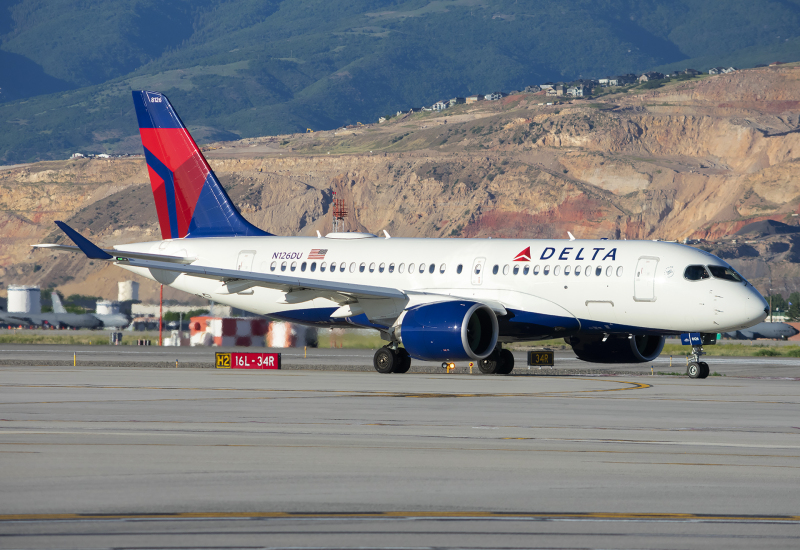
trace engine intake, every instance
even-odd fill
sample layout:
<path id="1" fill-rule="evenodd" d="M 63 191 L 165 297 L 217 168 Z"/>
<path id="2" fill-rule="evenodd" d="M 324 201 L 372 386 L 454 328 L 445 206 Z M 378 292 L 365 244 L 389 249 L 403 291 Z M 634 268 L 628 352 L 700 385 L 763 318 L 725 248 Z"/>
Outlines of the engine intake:
<path id="1" fill-rule="evenodd" d="M 499 332 L 498 322 L 493 310 L 484 304 L 468 301 L 449 301 L 415 306 L 407 310 L 396 333 L 409 354 L 416 359 L 432 361 L 477 360 L 486 358 L 495 348 Z"/>
<path id="2" fill-rule="evenodd" d="M 660 355 L 665 343 L 665 337 L 646 335 L 629 337 L 628 335 L 610 336 L 604 343 L 600 335 L 578 335 L 565 339 L 572 347 L 578 358 L 584 361 L 598 363 L 637 363 L 653 361 Z"/>

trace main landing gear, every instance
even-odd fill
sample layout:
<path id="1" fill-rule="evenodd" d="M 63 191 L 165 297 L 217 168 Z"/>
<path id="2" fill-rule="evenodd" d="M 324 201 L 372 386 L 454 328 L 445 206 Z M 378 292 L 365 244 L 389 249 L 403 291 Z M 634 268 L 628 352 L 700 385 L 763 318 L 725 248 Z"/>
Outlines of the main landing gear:
<path id="1" fill-rule="evenodd" d="M 687 369 L 687 374 L 690 378 L 697 379 L 704 379 L 708 376 L 710 371 L 707 363 L 700 360 L 701 356 L 705 354 L 702 345 L 692 347 L 692 353 L 689 357 L 689 363 Z"/>
<path id="2" fill-rule="evenodd" d="M 374 367 L 377 372 L 386 374 L 391 373 L 405 373 L 409 370 L 411 363 L 411 357 L 405 349 L 401 348 L 394 344 L 394 348 L 389 345 L 385 346 L 377 350 L 374 356 Z"/>
<path id="3" fill-rule="evenodd" d="M 511 351 L 498 347 L 485 359 L 478 361 L 479 370 L 484 374 L 495 374 L 506 375 L 510 374 L 514 367 L 514 357 Z"/>

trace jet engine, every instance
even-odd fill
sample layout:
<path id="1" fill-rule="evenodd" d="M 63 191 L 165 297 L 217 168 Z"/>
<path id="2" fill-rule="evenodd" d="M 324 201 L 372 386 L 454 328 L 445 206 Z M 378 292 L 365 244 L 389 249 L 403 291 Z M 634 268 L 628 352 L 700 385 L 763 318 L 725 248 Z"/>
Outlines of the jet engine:
<path id="1" fill-rule="evenodd" d="M 416 306 L 408 309 L 395 333 L 409 354 L 416 359 L 432 361 L 476 360 L 483 359 L 490 355 L 496 346 L 499 332 L 498 322 L 495 313 L 485 304 L 468 301 L 447 301 Z"/>
<path id="2" fill-rule="evenodd" d="M 660 355 L 665 343 L 665 337 L 648 335 L 635 336 L 623 335 L 612 335 L 604 341 L 602 335 L 577 335 L 565 339 L 572 347 L 578 358 L 584 361 L 598 363 L 638 363 L 652 361 Z"/>

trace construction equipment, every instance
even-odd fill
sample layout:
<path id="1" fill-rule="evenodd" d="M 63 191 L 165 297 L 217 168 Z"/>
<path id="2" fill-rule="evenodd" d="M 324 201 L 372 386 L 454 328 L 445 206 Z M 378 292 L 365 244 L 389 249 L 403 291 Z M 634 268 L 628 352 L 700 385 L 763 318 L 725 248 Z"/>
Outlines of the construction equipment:
<path id="1" fill-rule="evenodd" d="M 306 133 L 314 133 L 314 130 L 313 130 L 309 128 L 307 128 L 306 131 Z"/>

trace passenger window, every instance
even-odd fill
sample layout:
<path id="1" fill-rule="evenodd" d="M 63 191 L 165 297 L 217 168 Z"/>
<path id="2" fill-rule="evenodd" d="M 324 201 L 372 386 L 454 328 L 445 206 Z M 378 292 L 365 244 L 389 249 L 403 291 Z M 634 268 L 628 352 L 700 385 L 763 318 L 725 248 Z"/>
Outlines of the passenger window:
<path id="1" fill-rule="evenodd" d="M 344 272 L 346 268 L 346 266 L 345 262 L 341 262 L 339 265 L 339 270 L 340 272 Z M 354 263 L 352 264 L 351 265 L 351 272 L 352 272 L 355 265 Z"/>
<path id="2" fill-rule="evenodd" d="M 302 262 L 301 265 L 301 271 L 303 272 L 305 271 L 307 266 L 307 262 Z"/>
<path id="3" fill-rule="evenodd" d="M 538 275 L 540 271 L 540 269 L 539 265 L 535 265 L 533 269 L 533 275 Z"/>
<path id="4" fill-rule="evenodd" d="M 320 265 L 320 270 L 321 272 L 325 272 L 326 270 L 326 262 L 322 262 Z M 333 267 L 332 268 L 333 270 Z"/>
<path id="5" fill-rule="evenodd" d="M 574 275 L 576 276 L 580 276 L 581 272 L 581 267 L 580 265 L 576 265 L 574 271 Z"/>
<path id="6" fill-rule="evenodd" d="M 530 269 L 528 265 L 526 265 L 523 269 L 523 275 L 528 275 Z"/>
<path id="7" fill-rule="evenodd" d="M 434 273 L 435 269 L 435 263 L 434 265 L 433 263 L 429 265 L 429 274 L 430 274 Z"/>
<path id="8" fill-rule="evenodd" d="M 597 266 L 595 270 L 595 274 L 596 276 L 600 276 L 602 273 L 602 268 L 601 266 Z"/>
<path id="9" fill-rule="evenodd" d="M 509 271 L 509 266 L 507 263 L 503 268 L 503 275 L 508 275 Z"/>
<path id="10" fill-rule="evenodd" d="M 357 266 L 355 262 L 351 262 L 349 267 L 349 271 L 350 273 L 354 273 L 356 269 Z M 362 262 L 361 266 L 361 270 L 362 272 L 365 266 Z"/>
<path id="11" fill-rule="evenodd" d="M 623 272 L 623 267 L 621 266 L 619 266 L 616 271 L 617 276 L 620 277 L 622 276 Z"/>
<path id="12" fill-rule="evenodd" d="M 419 273 L 424 273 L 425 271 L 425 265 L 422 263 L 420 263 L 419 268 Z M 431 264 L 431 268 L 433 268 L 433 264 Z M 432 274 L 432 269 L 431 272 Z"/>
<path id="13" fill-rule="evenodd" d="M 385 263 L 381 263 L 378 268 L 380 273 L 383 273 L 385 269 Z"/>
<path id="14" fill-rule="evenodd" d="M 335 272 L 336 268 L 336 262 L 331 262 L 330 266 L 330 270 L 331 272 Z"/>
<path id="15" fill-rule="evenodd" d="M 290 266 L 290 269 L 293 273 L 296 270 L 297 266 L 297 262 L 292 262 Z"/>
<path id="16" fill-rule="evenodd" d="M 695 281 L 710 278 L 710 276 L 703 265 L 691 265 L 686 268 L 684 275 L 684 278 L 691 281 Z"/>
<path id="17" fill-rule="evenodd" d="M 554 268 L 553 273 L 555 276 L 559 275 L 561 270 L 561 266 L 560 265 L 556 265 Z"/>
<path id="18" fill-rule="evenodd" d="M 613 266 L 608 266 L 606 269 L 606 276 L 610 277 L 613 273 Z"/>
<path id="19" fill-rule="evenodd" d="M 317 265 L 316 262 L 312 262 L 310 267 L 310 271 L 315 273 Z"/>
<path id="20" fill-rule="evenodd" d="M 570 274 L 571 267 L 568 265 L 567 264 L 564 268 L 564 275 L 567 276 Z"/>
<path id="21" fill-rule="evenodd" d="M 499 271 L 499 265 L 495 264 L 493 268 L 492 273 L 495 275 L 497 275 Z"/>
<path id="22" fill-rule="evenodd" d="M 410 263 L 408 267 L 408 270 L 410 274 L 414 273 L 415 269 L 415 265 L 414 263 Z"/>
<path id="23" fill-rule="evenodd" d="M 391 262 L 388 269 L 389 273 L 393 273 L 395 269 L 395 264 Z"/>
<path id="24" fill-rule="evenodd" d="M 374 272 L 375 268 L 375 263 L 371 263 L 369 266 L 369 271 L 370 273 Z"/>
<path id="25" fill-rule="evenodd" d="M 364 270 L 367 269 L 367 264 L 366 264 L 363 262 L 360 263 L 362 264 L 358 266 L 358 272 L 360 273 L 364 273 Z"/>
<path id="26" fill-rule="evenodd" d="M 481 272 L 481 266 L 480 264 L 476 264 L 475 267 L 475 271 L 474 269 L 475 274 L 480 274 Z"/>
<path id="27" fill-rule="evenodd" d="M 398 267 L 398 272 L 402 274 L 404 272 L 405 268 L 405 264 L 404 263 L 400 263 Z"/>
<path id="28" fill-rule="evenodd" d="M 458 264 L 457 269 L 457 274 L 461 274 L 463 269 L 463 265 L 462 264 Z"/>
<path id="29" fill-rule="evenodd" d="M 275 271 L 275 270 L 277 266 L 277 262 L 273 261 L 270 266 L 270 271 Z"/>
<path id="30" fill-rule="evenodd" d="M 742 282 L 743 280 L 741 276 L 732 268 L 728 267 L 709 265 L 708 269 L 713 277 L 734 282 Z"/>
<path id="31" fill-rule="evenodd" d="M 287 266 L 287 262 L 285 261 L 281 263 L 281 270 L 282 272 L 286 271 Z"/>
<path id="32" fill-rule="evenodd" d="M 515 265 L 512 271 L 514 275 L 518 275 L 519 271 L 519 265 Z"/>
<path id="33" fill-rule="evenodd" d="M 547 276 L 550 272 L 550 267 L 549 265 L 545 265 L 543 269 L 543 275 Z"/>
<path id="34" fill-rule="evenodd" d="M 587 266 L 585 270 L 585 276 L 590 277 L 592 273 L 592 269 L 591 266 Z"/>
<path id="35" fill-rule="evenodd" d="M 445 273 L 446 267 L 446 266 L 444 263 L 440 265 L 439 270 L 441 274 Z"/>

